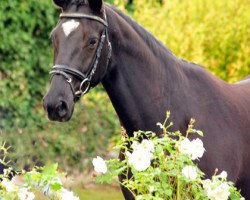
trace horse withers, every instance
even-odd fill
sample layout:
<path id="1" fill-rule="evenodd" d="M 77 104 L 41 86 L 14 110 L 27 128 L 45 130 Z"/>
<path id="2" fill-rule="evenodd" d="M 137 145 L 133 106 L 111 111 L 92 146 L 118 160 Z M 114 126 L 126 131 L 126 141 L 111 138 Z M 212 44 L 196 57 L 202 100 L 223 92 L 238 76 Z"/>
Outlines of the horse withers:
<path id="1" fill-rule="evenodd" d="M 250 159 L 250 78 L 232 85 L 219 79 L 201 67 L 178 58 L 141 26 L 113 6 L 106 4 L 101 0 L 53 0 L 62 10 L 59 20 L 51 35 L 54 49 L 54 65 L 51 72 L 52 77 L 50 89 L 44 98 L 44 107 L 48 114 L 49 119 L 63 122 L 70 120 L 73 113 L 75 102 L 92 88 L 101 82 L 107 92 L 121 122 L 131 137 L 136 130 L 150 130 L 161 134 L 155 123 L 164 121 L 166 109 L 172 112 L 173 129 L 185 132 L 191 117 L 196 119 L 196 128 L 204 131 L 205 135 L 202 139 L 205 147 L 206 152 L 199 165 L 208 177 L 212 176 L 216 168 L 227 171 L 229 179 L 235 182 L 245 198 L 250 200 Z M 122 188 L 125 199 L 129 200 L 133 198 L 129 191 Z"/>

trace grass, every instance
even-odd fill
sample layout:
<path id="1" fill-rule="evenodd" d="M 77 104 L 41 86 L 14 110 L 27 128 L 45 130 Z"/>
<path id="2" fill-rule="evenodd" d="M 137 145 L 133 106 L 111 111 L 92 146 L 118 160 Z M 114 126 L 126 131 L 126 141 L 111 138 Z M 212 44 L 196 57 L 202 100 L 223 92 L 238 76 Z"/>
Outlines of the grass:
<path id="1" fill-rule="evenodd" d="M 75 194 L 78 195 L 81 200 L 123 200 L 123 197 L 121 192 L 119 189 L 110 187 L 99 187 L 97 188 L 87 188 L 89 189 L 77 188 L 75 190 Z"/>
<path id="2" fill-rule="evenodd" d="M 122 192 L 119 189 L 110 187 L 102 187 L 88 188 L 76 187 L 78 188 L 74 189 L 74 194 L 78 196 L 79 196 L 80 200 L 123 200 Z M 36 200 L 48 200 L 48 197 L 46 197 L 40 193 L 36 193 Z"/>

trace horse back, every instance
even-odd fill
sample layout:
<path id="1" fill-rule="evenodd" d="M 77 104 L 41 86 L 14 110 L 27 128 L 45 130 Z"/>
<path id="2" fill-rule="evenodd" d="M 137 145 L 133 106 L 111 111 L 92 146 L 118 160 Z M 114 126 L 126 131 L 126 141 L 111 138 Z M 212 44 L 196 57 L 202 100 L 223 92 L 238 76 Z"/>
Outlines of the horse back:
<path id="1" fill-rule="evenodd" d="M 250 113 L 250 76 L 247 76 L 246 78 L 238 82 L 237 82 L 234 84 L 233 85 L 234 90 L 236 94 L 238 100 L 239 98 L 240 102 L 242 99 L 242 104 L 247 103 L 247 105 L 245 105 L 245 109 L 249 110 Z M 250 114 L 249 117 L 250 119 Z"/>
<path id="2" fill-rule="evenodd" d="M 247 87 L 247 84 L 250 88 L 250 75 L 248 76 L 242 80 L 238 82 L 235 83 L 235 85 L 246 85 Z"/>

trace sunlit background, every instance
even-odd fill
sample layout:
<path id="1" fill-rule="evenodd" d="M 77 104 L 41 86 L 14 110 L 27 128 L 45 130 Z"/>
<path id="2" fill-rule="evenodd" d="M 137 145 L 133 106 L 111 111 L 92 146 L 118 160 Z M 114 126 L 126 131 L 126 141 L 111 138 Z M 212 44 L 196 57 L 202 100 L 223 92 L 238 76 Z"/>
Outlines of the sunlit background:
<path id="1" fill-rule="evenodd" d="M 114 188 L 99 188 L 93 184 L 91 176 L 91 158 L 97 155 L 110 156 L 113 144 L 119 136 L 120 128 L 119 123 L 111 104 L 103 88 L 99 86 L 91 91 L 76 107 L 72 120 L 65 124 L 48 121 L 42 106 L 42 99 L 49 85 L 49 72 L 52 66 L 53 52 L 49 36 L 50 32 L 56 24 L 60 10 L 56 9 L 51 0 L 1 0 L 0 5 L 0 119 L 1 141 L 7 141 L 12 147 L 11 157 L 13 167 L 17 169 L 29 168 L 36 164 L 59 163 L 60 169 L 65 171 L 75 180 L 70 184 L 78 193 L 82 199 L 106 199 L 121 199 L 118 189 Z M 250 0 L 242 0 L 136 0 L 132 1 L 122 0 L 109 1 L 109 3 L 114 4 L 133 18 L 153 34 L 169 48 L 176 55 L 184 59 L 201 65 L 222 79 L 228 82 L 235 82 L 250 74 Z"/>

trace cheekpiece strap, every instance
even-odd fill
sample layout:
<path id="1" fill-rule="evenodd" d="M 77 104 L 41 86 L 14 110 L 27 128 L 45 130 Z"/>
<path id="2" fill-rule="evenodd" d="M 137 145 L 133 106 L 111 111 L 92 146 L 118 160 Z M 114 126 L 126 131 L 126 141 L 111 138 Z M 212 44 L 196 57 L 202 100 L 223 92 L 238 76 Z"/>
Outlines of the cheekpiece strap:
<path id="1" fill-rule="evenodd" d="M 83 73 L 76 69 L 70 67 L 66 65 L 60 64 L 53 66 L 52 70 L 50 73 L 52 76 L 56 74 L 61 75 L 65 78 L 70 85 L 71 88 L 74 95 L 75 102 L 79 97 L 80 97 L 85 94 L 91 89 L 90 87 L 90 83 L 92 78 L 96 71 L 104 44 L 106 37 L 107 39 L 108 47 L 109 53 L 108 51 L 107 61 L 106 65 L 108 66 L 111 56 L 112 49 L 111 44 L 108 37 L 108 33 L 107 29 L 108 25 L 105 10 L 104 12 L 104 16 L 105 20 L 97 16 L 84 14 L 82 13 L 62 13 L 60 14 L 60 18 L 84 18 L 97 21 L 103 24 L 105 27 L 102 34 L 94 57 L 87 73 Z M 68 75 L 72 75 L 79 79 L 81 82 L 79 90 L 75 92 L 72 84 L 72 80 L 70 76 Z"/>

